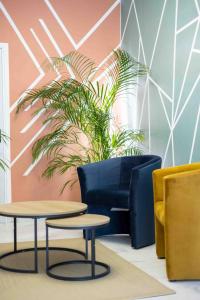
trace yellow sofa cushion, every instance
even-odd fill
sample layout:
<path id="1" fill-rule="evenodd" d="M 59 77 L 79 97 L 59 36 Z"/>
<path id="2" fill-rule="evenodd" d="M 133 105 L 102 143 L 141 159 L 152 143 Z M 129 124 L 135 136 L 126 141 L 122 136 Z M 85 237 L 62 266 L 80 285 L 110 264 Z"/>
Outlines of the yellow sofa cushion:
<path id="1" fill-rule="evenodd" d="M 155 204 L 155 214 L 160 223 L 164 226 L 165 215 L 164 206 L 164 201 L 157 201 Z"/>

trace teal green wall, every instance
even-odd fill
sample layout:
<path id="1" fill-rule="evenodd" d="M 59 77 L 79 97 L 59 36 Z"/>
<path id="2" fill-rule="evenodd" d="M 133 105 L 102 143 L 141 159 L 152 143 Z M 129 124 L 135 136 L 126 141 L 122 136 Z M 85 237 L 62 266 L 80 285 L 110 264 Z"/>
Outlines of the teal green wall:
<path id="1" fill-rule="evenodd" d="M 150 68 L 150 73 L 145 82 L 141 82 L 138 90 L 137 109 L 138 120 L 137 121 L 138 127 L 144 130 L 146 138 L 145 147 L 145 151 L 163 156 L 164 165 L 177 165 L 194 161 L 200 161 L 200 47 L 200 29 L 198 16 L 200 12 L 200 0 L 122 0 L 121 17 L 122 47 L 135 57 L 140 61 L 147 64 Z M 131 118 L 131 112 L 128 117 Z"/>

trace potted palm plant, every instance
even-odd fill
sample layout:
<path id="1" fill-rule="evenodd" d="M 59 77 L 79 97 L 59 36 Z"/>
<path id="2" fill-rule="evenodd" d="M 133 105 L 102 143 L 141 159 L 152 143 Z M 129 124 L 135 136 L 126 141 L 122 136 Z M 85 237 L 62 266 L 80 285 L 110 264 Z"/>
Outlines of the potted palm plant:
<path id="1" fill-rule="evenodd" d="M 56 172 L 62 174 L 71 169 L 76 168 L 81 165 L 114 157 L 124 155 L 141 154 L 140 144 L 143 140 L 144 136 L 142 132 L 137 130 L 132 130 L 117 126 L 113 127 L 112 125 L 114 117 L 112 109 L 114 104 L 120 96 L 133 91 L 132 87 L 137 84 L 137 76 L 143 76 L 148 72 L 147 67 L 133 59 L 125 50 L 117 49 L 113 54 L 109 60 L 105 73 L 105 81 L 98 80 L 99 69 L 95 64 L 93 60 L 86 57 L 76 51 L 72 52 L 61 58 L 52 58 L 54 68 L 60 68 L 62 71 L 64 65 L 74 75 L 73 78 L 67 75 L 64 71 L 60 80 L 52 82 L 38 89 L 29 90 L 24 98 L 19 101 L 17 111 L 17 113 L 27 106 L 32 105 L 37 101 L 38 103 L 35 115 L 45 111 L 44 123 L 48 123 L 49 132 L 38 139 L 34 144 L 32 148 L 33 162 L 42 156 L 46 156 L 48 161 L 47 166 L 42 175 L 50 179 Z M 76 179 L 71 178 L 65 184 L 62 190 L 69 184 L 73 184 Z"/>

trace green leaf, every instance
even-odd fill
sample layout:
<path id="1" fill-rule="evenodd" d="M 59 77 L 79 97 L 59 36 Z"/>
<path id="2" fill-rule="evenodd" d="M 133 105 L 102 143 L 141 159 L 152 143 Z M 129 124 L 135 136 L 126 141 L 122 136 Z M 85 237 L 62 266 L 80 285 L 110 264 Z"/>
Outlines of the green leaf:
<path id="1" fill-rule="evenodd" d="M 0 128 L 0 143 L 7 143 L 7 142 L 9 138 Z M 6 168 L 8 168 L 8 165 L 1 157 L 0 160 L 0 169 L 4 170 L 5 172 Z"/>
<path id="2" fill-rule="evenodd" d="M 32 148 L 33 162 L 44 155 L 47 159 L 47 166 L 43 172 L 43 177 L 50 178 L 56 174 L 64 174 L 69 171 L 76 170 L 78 166 L 97 161 L 103 160 L 121 155 L 137 155 L 141 153 L 141 145 L 144 140 L 144 135 L 142 131 L 132 130 L 128 130 L 125 128 L 111 128 L 111 122 L 114 118 L 112 114 L 113 105 L 117 101 L 119 96 L 132 92 L 133 88 L 137 83 L 137 78 L 148 73 L 148 68 L 138 62 L 122 49 L 117 49 L 108 61 L 109 67 L 105 70 L 103 70 L 107 80 L 101 81 L 97 80 L 99 71 L 93 60 L 88 58 L 76 51 L 73 51 L 61 58 L 52 58 L 52 64 L 48 65 L 49 68 L 60 69 L 62 76 L 61 80 L 53 81 L 37 89 L 28 90 L 26 94 L 19 102 L 17 109 L 18 112 L 30 105 L 35 105 L 34 115 L 43 114 L 43 123 L 47 125 L 48 132 L 38 138 Z M 63 187 L 62 192 L 67 186 L 69 187 L 78 178 L 70 178 Z M 72 72 L 74 76 L 70 79 L 68 71 Z M 66 67 L 63 73 L 63 67 Z"/>

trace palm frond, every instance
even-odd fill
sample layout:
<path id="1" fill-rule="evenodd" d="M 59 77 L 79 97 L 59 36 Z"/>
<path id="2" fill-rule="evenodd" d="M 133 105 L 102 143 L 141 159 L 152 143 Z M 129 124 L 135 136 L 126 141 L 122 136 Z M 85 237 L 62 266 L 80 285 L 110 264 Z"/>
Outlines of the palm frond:
<path id="1" fill-rule="evenodd" d="M 141 148 L 135 146 L 135 147 L 125 149 L 122 153 L 122 155 L 128 156 L 137 155 L 141 155 L 143 152 Z"/>
<path id="2" fill-rule="evenodd" d="M 55 57 L 52 58 L 53 64 L 53 66 L 59 68 L 63 66 L 63 65 L 66 66 L 70 67 L 75 77 L 78 81 L 84 82 L 88 80 L 88 78 L 92 76 L 97 70 L 95 64 L 95 62 L 91 59 L 76 51 L 73 51 L 63 57 L 59 58 Z"/>
<path id="3" fill-rule="evenodd" d="M 0 157 L 0 169 L 1 169 L 5 171 L 7 167 L 8 168 L 9 167 L 7 163 L 2 159 Z"/>
<path id="4" fill-rule="evenodd" d="M 6 134 L 7 133 L 4 133 L 0 128 L 0 143 L 8 143 L 6 142 L 10 139 L 9 138 Z"/>
<path id="5" fill-rule="evenodd" d="M 133 87 L 137 82 L 137 77 L 145 75 L 148 71 L 146 67 L 138 62 L 123 50 L 119 49 L 113 52 L 113 54 L 108 61 L 109 65 L 105 73 L 107 81 L 101 82 L 97 80 L 93 80 L 97 74 L 98 69 L 95 65 L 94 61 L 75 51 L 73 51 L 61 58 L 52 58 L 52 64 L 54 69 L 63 68 L 64 65 L 73 72 L 74 76 L 73 78 L 66 77 L 52 82 L 37 89 L 28 90 L 24 98 L 18 102 L 17 113 L 29 105 L 37 104 L 34 113 L 36 115 L 43 113 L 44 120 L 43 123 L 48 124 L 49 132 L 37 139 L 32 148 L 33 162 L 42 156 L 47 156 L 47 166 L 42 175 L 50 179 L 54 174 L 63 174 L 87 163 L 98 161 L 121 155 L 135 155 L 141 153 L 140 146 L 144 139 L 144 132 L 133 130 L 128 130 L 124 128 L 115 128 L 114 132 L 111 131 L 112 109 L 113 105 L 120 95 L 131 92 Z M 63 191 L 65 187 L 74 183 L 77 179 L 73 178 L 64 183 Z"/>
<path id="6" fill-rule="evenodd" d="M 9 138 L 0 128 L 0 143 L 7 143 L 7 142 Z M 6 167 L 7 168 L 9 167 L 7 163 L 6 163 L 4 159 L 0 158 L 0 170 L 6 171 Z"/>
<path id="7" fill-rule="evenodd" d="M 109 65 L 107 75 L 111 83 L 110 95 L 109 96 L 106 103 L 104 104 L 107 109 L 111 109 L 110 108 L 116 100 L 119 95 L 129 93 L 131 89 L 132 91 L 133 86 L 137 84 L 137 78 L 146 75 L 148 72 L 148 68 L 144 65 L 138 62 L 133 58 L 125 51 L 121 49 L 117 49 L 119 50 L 113 51 L 113 54 L 108 62 Z"/>

